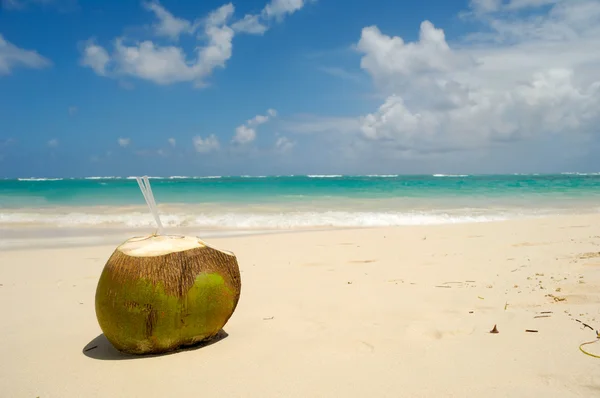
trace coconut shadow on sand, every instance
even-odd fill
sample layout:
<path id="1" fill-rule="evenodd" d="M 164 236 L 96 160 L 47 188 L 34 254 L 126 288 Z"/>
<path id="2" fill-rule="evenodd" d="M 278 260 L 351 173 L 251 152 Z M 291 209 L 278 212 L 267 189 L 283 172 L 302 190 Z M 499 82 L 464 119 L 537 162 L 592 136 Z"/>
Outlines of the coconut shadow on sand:
<path id="1" fill-rule="evenodd" d="M 82 353 L 89 358 L 100 360 L 126 360 L 150 358 L 170 355 L 185 351 L 194 351 L 214 344 L 228 337 L 228 335 L 224 330 L 220 330 L 214 338 L 189 346 L 183 347 L 174 351 L 158 354 L 152 354 L 136 355 L 123 353 L 114 348 L 103 333 L 92 340 L 82 349 Z"/>

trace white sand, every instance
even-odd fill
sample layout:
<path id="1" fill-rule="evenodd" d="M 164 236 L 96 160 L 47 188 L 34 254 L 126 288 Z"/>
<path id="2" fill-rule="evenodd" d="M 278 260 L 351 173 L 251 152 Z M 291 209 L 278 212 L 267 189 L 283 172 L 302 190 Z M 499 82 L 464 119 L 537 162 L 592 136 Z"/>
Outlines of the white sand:
<path id="1" fill-rule="evenodd" d="M 207 240 L 213 246 L 235 252 L 242 271 L 242 294 L 238 308 L 225 328 L 228 337 L 205 347 L 157 357 L 131 357 L 116 352 L 102 336 L 94 312 L 94 293 L 102 267 L 116 246 L 4 251 L 0 253 L 0 397 L 451 397 L 600 397 L 600 360 L 581 353 L 578 345 L 595 339 L 596 333 L 575 320 L 600 329 L 600 215 L 559 217 L 498 223 L 314 232 Z M 600 355 L 600 342 L 585 349 Z M 488 333 L 496 323 L 499 334 Z"/>

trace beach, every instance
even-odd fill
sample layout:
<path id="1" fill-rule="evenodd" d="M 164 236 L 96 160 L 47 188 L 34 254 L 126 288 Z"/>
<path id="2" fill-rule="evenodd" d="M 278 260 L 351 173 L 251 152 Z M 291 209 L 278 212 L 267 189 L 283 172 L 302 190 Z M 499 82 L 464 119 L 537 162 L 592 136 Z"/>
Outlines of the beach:
<path id="1" fill-rule="evenodd" d="M 166 355 L 138 357 L 118 353 L 103 337 L 95 316 L 93 295 L 104 264 L 117 245 L 116 238 L 93 244 L 36 246 L 33 238 L 28 244 L 0 250 L 0 357 L 0 395 L 8 397 L 333 397 L 473 397 L 588 397 L 600 395 L 600 359 L 581 353 L 578 345 L 596 339 L 596 329 L 600 328 L 600 219 L 599 213 L 545 216 L 489 222 L 337 229 L 216 237 L 205 240 L 217 247 L 233 251 L 238 258 L 242 279 L 242 292 L 239 305 L 218 339 L 207 345 Z M 582 347 L 587 351 L 600 356 L 600 343 Z M 498 333 L 490 333 L 496 325 Z"/>
<path id="2" fill-rule="evenodd" d="M 600 47 L 600 0 L 498 0 L 349 2 L 340 0 L 162 1 L 0 0 L 0 398 L 600 398 Z"/>

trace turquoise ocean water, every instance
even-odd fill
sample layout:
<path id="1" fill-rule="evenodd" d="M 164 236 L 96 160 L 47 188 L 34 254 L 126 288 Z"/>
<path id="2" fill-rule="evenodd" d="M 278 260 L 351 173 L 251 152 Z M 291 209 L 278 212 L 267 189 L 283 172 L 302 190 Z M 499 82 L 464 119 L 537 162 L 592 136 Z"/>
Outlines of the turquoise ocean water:
<path id="1" fill-rule="evenodd" d="M 447 175 L 325 176 L 231 177 L 151 177 L 152 188 L 161 213 L 161 218 L 167 226 L 236 229 L 283 229 L 309 227 L 348 227 L 409 225 L 491 221 L 551 214 L 592 213 L 600 211 L 600 173 L 566 173 L 554 175 Z M 0 227 L 7 228 L 37 225 L 65 227 L 123 226 L 128 227 L 152 226 L 153 222 L 134 178 L 90 177 L 85 179 L 36 179 L 0 180 Z"/>

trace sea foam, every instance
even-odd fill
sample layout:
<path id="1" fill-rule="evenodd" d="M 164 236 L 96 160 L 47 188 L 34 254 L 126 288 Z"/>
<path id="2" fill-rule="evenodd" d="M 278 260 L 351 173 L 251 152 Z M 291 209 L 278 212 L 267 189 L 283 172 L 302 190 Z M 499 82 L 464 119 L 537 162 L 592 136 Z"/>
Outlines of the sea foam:
<path id="1" fill-rule="evenodd" d="M 60 181 L 64 179 L 62 178 L 36 178 L 32 177 L 30 178 L 18 178 L 18 181 Z"/>
<path id="2" fill-rule="evenodd" d="M 498 214 L 481 215 L 453 214 L 446 213 L 438 214 L 423 212 L 373 212 L 327 211 L 315 212 L 305 211 L 303 212 L 253 213 L 219 212 L 211 213 L 173 213 L 161 214 L 161 221 L 165 226 L 176 227 L 192 227 L 242 229 L 289 229 L 319 227 L 366 227 L 444 224 L 501 221 L 511 217 Z M 86 213 L 76 212 L 61 214 L 26 212 L 12 212 L 8 213 L 0 213 L 0 226 L 29 226 L 40 225 L 66 227 L 118 226 L 127 227 L 154 227 L 154 221 L 150 214 L 138 212 L 108 214 L 104 213 Z"/>

